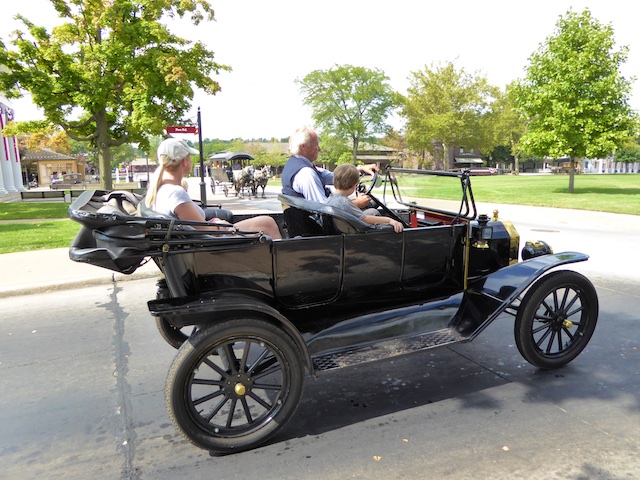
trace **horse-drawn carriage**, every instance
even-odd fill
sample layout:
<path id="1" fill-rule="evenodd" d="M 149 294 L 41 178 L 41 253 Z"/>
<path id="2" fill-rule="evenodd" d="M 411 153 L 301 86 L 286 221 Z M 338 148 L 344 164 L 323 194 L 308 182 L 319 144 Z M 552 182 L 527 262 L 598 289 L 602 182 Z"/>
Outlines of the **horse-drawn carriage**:
<path id="1" fill-rule="evenodd" d="M 262 188 L 262 198 L 265 198 L 265 189 L 271 174 L 270 166 L 266 165 L 259 168 L 250 165 L 238 170 L 233 171 L 233 180 L 234 188 L 236 192 L 236 196 L 244 197 L 246 194 L 249 198 L 258 196 L 258 188 Z"/>
<path id="2" fill-rule="evenodd" d="M 240 152 L 223 152 L 210 157 L 211 162 L 224 162 L 225 167 L 213 167 L 211 171 L 211 176 L 212 180 L 211 185 L 212 193 L 215 194 L 217 188 L 221 188 L 225 196 L 227 196 L 232 187 L 235 192 L 235 196 L 242 197 L 246 196 L 250 198 L 257 196 L 258 188 L 262 188 L 262 197 L 265 198 L 265 189 L 268 181 L 271 175 L 271 170 L 268 165 L 258 168 L 248 162 L 255 159 L 249 153 Z M 236 165 L 239 168 L 234 168 L 230 165 Z"/>
<path id="3" fill-rule="evenodd" d="M 147 303 L 164 337 L 179 349 L 168 374 L 165 390 L 169 415 L 177 429 L 194 444 L 219 455 L 257 447 L 283 427 L 292 416 L 300 398 L 306 373 L 314 377 L 338 369 L 437 347 L 470 342 L 504 312 L 514 317 L 515 344 L 526 360 L 543 369 L 559 368 L 574 359 L 587 346 L 596 326 L 599 302 L 592 283 L 578 272 L 555 268 L 589 259 L 587 255 L 575 252 L 552 253 L 548 246 L 527 245 L 526 260 L 519 261 L 519 235 L 511 223 L 476 212 L 469 174 L 393 169 L 386 170 L 387 184 L 394 194 L 393 204 L 372 196 L 381 210 L 404 224 L 404 232 L 369 225 L 331 206 L 282 195 L 283 213 L 272 213 L 285 235 L 282 240 L 272 240 L 260 232 L 199 230 L 204 224 L 175 220 L 144 211 L 140 198 L 126 192 L 86 191 L 69 207 L 69 216 L 83 225 L 70 248 L 71 259 L 130 274 L 151 257 L 163 275 L 156 297 Z M 431 207 L 428 200 L 404 201 L 397 188 L 405 176 L 418 177 L 424 174 L 460 184 L 461 206 L 452 212 Z M 232 223 L 248 216 L 230 214 Z M 374 182 L 362 189 L 373 194 Z"/>
<path id="4" fill-rule="evenodd" d="M 219 188 L 223 192 L 225 197 L 227 197 L 231 188 L 233 187 L 232 177 L 229 175 L 231 171 L 220 167 L 213 167 L 211 170 L 211 190 L 214 195 Z"/>

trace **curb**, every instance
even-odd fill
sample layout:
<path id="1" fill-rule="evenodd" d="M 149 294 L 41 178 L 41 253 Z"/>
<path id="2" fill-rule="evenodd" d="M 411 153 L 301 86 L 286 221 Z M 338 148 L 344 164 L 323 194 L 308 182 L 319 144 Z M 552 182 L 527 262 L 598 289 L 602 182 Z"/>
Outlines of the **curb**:
<path id="1" fill-rule="evenodd" d="M 8 288 L 0 291 L 0 299 L 44 293 L 50 293 L 112 283 L 116 285 L 120 282 L 147 279 L 156 277 L 161 278 L 162 274 L 159 270 L 156 272 L 136 272 L 126 275 L 113 272 L 111 277 L 107 276 L 85 279 L 76 279 L 67 281 L 63 281 L 54 284 L 50 283 L 37 284 L 30 286 L 21 286 L 14 289 Z"/>

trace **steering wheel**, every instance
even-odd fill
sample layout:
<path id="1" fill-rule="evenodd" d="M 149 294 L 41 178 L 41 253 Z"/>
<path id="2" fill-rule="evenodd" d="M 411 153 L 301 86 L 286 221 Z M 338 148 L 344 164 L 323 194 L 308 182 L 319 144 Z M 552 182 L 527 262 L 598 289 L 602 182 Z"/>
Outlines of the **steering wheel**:
<path id="1" fill-rule="evenodd" d="M 356 189 L 359 195 L 367 195 L 375 205 L 375 208 L 381 209 L 385 215 L 403 224 L 404 227 L 410 227 L 407 223 L 371 193 L 374 187 L 376 186 L 378 178 L 378 172 L 374 171 L 371 175 L 371 179 L 363 180 L 363 178 L 367 174 L 361 174 L 360 181 Z"/>
<path id="2" fill-rule="evenodd" d="M 378 172 L 373 170 L 373 173 L 369 175 L 361 172 L 359 182 L 356 190 L 359 194 L 366 195 L 370 195 L 371 192 L 376 185 L 378 178 Z M 364 177 L 368 176 L 371 177 L 364 180 Z"/>

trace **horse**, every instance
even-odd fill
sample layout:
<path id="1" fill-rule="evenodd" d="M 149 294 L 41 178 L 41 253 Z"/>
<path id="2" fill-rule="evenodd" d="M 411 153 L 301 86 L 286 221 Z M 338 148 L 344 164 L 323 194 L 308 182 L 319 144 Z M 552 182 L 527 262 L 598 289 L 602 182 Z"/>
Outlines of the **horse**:
<path id="1" fill-rule="evenodd" d="M 262 198 L 265 198 L 265 189 L 269 179 L 271 175 L 271 169 L 269 165 L 266 165 L 261 168 L 254 171 L 253 178 L 254 180 L 253 195 L 257 197 L 257 191 L 258 187 L 262 187 Z"/>
<path id="2" fill-rule="evenodd" d="M 255 191 L 254 178 L 255 167 L 249 165 L 239 170 L 233 170 L 233 182 L 235 191 L 237 196 L 243 197 L 243 189 L 248 188 L 250 192 L 250 196 Z"/>

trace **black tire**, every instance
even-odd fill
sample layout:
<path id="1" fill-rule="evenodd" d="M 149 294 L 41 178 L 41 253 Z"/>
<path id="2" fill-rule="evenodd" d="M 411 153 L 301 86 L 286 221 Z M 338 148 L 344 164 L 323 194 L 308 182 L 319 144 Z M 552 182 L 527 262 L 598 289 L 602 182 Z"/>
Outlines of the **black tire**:
<path id="1" fill-rule="evenodd" d="M 517 347 L 524 358 L 533 365 L 543 369 L 555 369 L 564 366 L 581 353 L 588 343 L 596 327 L 599 306 L 596 290 L 590 281 L 581 274 L 571 271 L 555 271 L 536 281 L 526 294 L 519 307 L 515 323 L 515 339 Z"/>
<path id="2" fill-rule="evenodd" d="M 164 317 L 160 316 L 156 318 L 156 325 L 161 335 L 168 344 L 177 349 L 190 337 L 189 330 L 191 330 L 191 335 L 196 332 L 196 327 L 187 327 L 180 329 L 172 326 Z"/>
<path id="3" fill-rule="evenodd" d="M 187 327 L 180 329 L 172 326 L 164 317 L 160 316 L 156 318 L 156 325 L 162 337 L 168 344 L 177 349 L 183 344 L 186 339 L 196 331 L 196 327 Z M 171 297 L 167 285 L 166 280 L 162 279 L 156 283 L 157 288 L 156 299 L 163 299 Z"/>
<path id="4" fill-rule="evenodd" d="M 167 410 L 176 429 L 192 443 L 215 454 L 226 454 L 256 447 L 274 435 L 294 413 L 302 392 L 304 380 L 301 355 L 291 338 L 280 328 L 263 320 L 249 318 L 223 322 L 198 331 L 180 349 L 170 368 L 165 391 Z"/>

